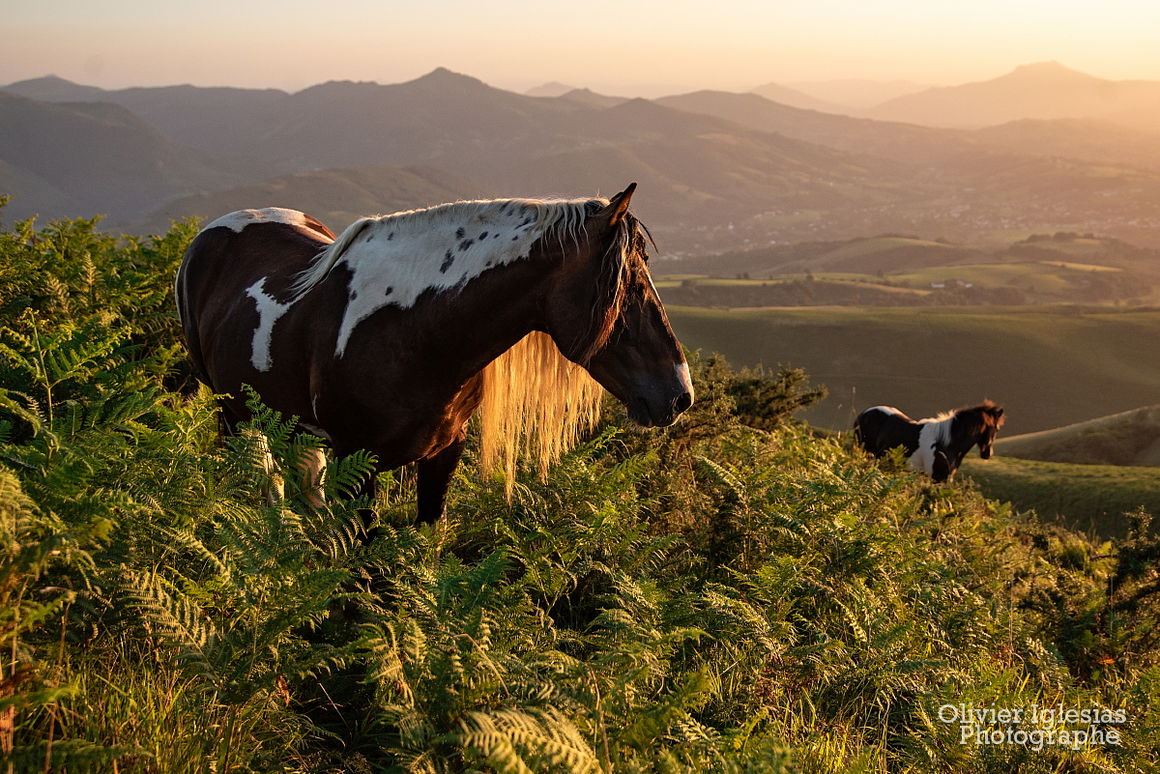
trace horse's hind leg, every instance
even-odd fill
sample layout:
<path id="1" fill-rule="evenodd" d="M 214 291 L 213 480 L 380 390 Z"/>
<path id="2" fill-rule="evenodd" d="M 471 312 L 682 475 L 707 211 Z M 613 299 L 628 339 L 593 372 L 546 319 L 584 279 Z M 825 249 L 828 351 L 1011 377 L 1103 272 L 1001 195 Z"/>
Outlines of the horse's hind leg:
<path id="1" fill-rule="evenodd" d="M 314 509 L 321 509 L 325 504 L 324 488 L 326 475 L 326 456 L 324 450 L 320 448 L 310 448 L 303 451 L 301 458 L 298 462 L 297 467 L 302 476 L 302 492 L 307 503 Z"/>
<path id="2" fill-rule="evenodd" d="M 270 450 L 268 440 L 264 434 L 252 429 L 244 430 L 242 434 L 251 441 L 256 463 L 262 471 L 261 490 L 267 505 L 273 506 L 285 500 L 285 492 L 284 481 Z"/>
<path id="3" fill-rule="evenodd" d="M 417 461 L 417 472 L 418 523 L 433 523 L 443 515 L 446 495 L 451 478 L 463 452 L 466 440 L 461 438 L 430 457 Z"/>

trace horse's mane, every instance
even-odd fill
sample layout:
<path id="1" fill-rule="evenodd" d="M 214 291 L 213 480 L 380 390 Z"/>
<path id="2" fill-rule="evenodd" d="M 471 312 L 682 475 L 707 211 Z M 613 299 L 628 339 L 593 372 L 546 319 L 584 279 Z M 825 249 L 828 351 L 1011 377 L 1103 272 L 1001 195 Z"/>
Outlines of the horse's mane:
<path id="1" fill-rule="evenodd" d="M 968 432 L 975 433 L 981 432 L 985 427 L 992 426 L 998 429 L 1004 424 L 1005 418 L 1002 407 L 989 399 L 976 406 L 959 409 L 954 414 L 958 417 L 962 417 L 965 421 L 968 417 L 971 425 Z"/>
<path id="2" fill-rule="evenodd" d="M 505 263 L 527 257 L 528 249 L 536 240 L 546 238 L 557 240 L 562 244 L 578 241 L 583 234 L 586 219 L 597 208 L 608 203 L 603 199 L 496 199 L 453 202 L 432 207 L 357 219 L 318 254 L 311 265 L 297 275 L 290 289 L 292 295 L 299 296 L 308 292 L 324 280 L 357 240 L 384 231 L 398 235 L 400 242 L 440 227 L 465 225 L 483 219 L 508 221 L 509 227 L 521 229 L 527 237 L 516 240 L 504 240 L 495 246 L 496 263 Z M 431 256 L 437 267 L 438 259 Z"/>
<path id="3" fill-rule="evenodd" d="M 992 425 L 997 428 L 1002 426 L 1005 418 L 1001 406 L 990 400 L 986 400 L 979 405 L 946 411 L 932 417 L 919 420 L 920 424 L 939 424 L 939 435 L 938 440 L 945 443 L 950 441 L 953 426 L 956 422 L 969 424 L 966 429 L 971 435 L 982 431 L 985 426 Z"/>
<path id="4" fill-rule="evenodd" d="M 519 456 L 536 456 L 541 477 L 545 477 L 549 467 L 599 421 L 603 390 L 584 368 L 564 357 L 550 335 L 533 331 L 483 370 L 483 397 L 477 414 L 481 428 L 481 466 L 486 473 L 502 469 L 508 498 L 513 490 Z M 624 276 L 633 240 L 642 238 L 640 224 L 630 214 L 620 221 L 601 261 L 596 298 L 589 327 L 571 347 L 580 362 L 586 363 L 606 345 L 620 313 L 625 291 Z"/>
<path id="5" fill-rule="evenodd" d="M 534 331 L 484 369 L 482 399 L 477 415 L 480 422 L 480 462 L 484 472 L 503 471 L 506 490 L 509 498 L 515 482 L 517 461 L 522 456 L 536 457 L 541 478 L 546 476 L 549 467 L 599 421 L 603 389 L 583 368 L 564 358 L 549 335 Z"/>

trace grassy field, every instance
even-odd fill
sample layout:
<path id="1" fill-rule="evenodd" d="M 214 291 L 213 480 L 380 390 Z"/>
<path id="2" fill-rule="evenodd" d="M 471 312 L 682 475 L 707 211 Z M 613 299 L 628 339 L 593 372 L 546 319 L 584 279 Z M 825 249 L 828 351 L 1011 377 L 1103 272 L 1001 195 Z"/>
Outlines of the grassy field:
<path id="1" fill-rule="evenodd" d="M 1019 509 L 1033 509 L 1042 521 L 1063 523 L 1069 527 L 1105 537 L 1125 537 L 1129 521 L 1124 515 L 1142 509 L 1152 514 L 1160 514 L 1160 468 L 1046 462 L 998 456 L 986 461 L 969 457 L 960 473 L 975 481 L 986 497 L 1015 504 Z"/>
<path id="2" fill-rule="evenodd" d="M 997 452 L 1002 455 L 1034 460 L 1069 463 L 1160 467 L 1160 405 L 1154 405 L 1049 430 L 1006 438 L 1000 438 L 996 446 Z"/>
<path id="3" fill-rule="evenodd" d="M 1093 272 L 1117 272 L 1121 270 L 1108 267 L 1030 261 L 1014 263 L 967 264 L 948 266 L 939 266 L 895 272 L 888 275 L 889 280 L 906 283 L 916 287 L 929 287 L 934 283 L 944 283 L 955 280 L 978 287 L 1014 287 L 1037 295 L 1063 297 L 1071 289 L 1089 279 Z"/>
<path id="4" fill-rule="evenodd" d="M 659 262 L 656 269 L 660 274 L 671 272 L 682 279 L 693 277 L 731 277 L 778 281 L 800 279 L 808 274 L 820 280 L 854 279 L 864 282 L 901 283 L 918 290 L 936 290 L 929 300 L 933 303 L 953 304 L 1154 303 L 1159 294 L 1154 286 L 1160 281 L 1160 260 L 1155 252 L 1114 240 L 1059 234 L 1052 236 L 1043 235 L 1002 244 L 958 245 L 901 236 L 881 236 L 838 242 L 776 245 L 712 256 L 687 256 L 679 261 Z M 730 303 L 723 292 L 714 293 L 712 304 L 701 304 L 681 297 L 676 303 L 740 307 L 747 303 Z M 841 299 L 816 303 L 851 304 Z"/>
<path id="5" fill-rule="evenodd" d="M 806 413 L 811 422 L 828 428 L 847 429 L 860 409 L 881 404 L 893 405 L 916 418 L 990 397 L 1008 407 L 1007 435 L 1035 432 L 1156 403 L 1160 390 L 1160 362 L 1155 345 L 1160 335 L 1160 310 L 1080 310 L 1069 308 L 802 308 L 741 311 L 678 307 L 669 309 L 672 322 L 683 343 L 690 348 L 721 352 L 737 365 L 788 364 L 805 368 L 814 380 L 829 387 L 830 399 Z"/>

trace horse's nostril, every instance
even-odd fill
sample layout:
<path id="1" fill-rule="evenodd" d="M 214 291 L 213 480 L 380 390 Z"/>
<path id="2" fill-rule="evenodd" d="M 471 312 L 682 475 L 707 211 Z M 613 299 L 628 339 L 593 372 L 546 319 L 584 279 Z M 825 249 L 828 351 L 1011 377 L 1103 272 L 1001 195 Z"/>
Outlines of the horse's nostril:
<path id="1" fill-rule="evenodd" d="M 674 401 L 674 408 L 679 413 L 683 412 L 689 408 L 692 404 L 692 394 L 688 392 L 685 392 Z"/>

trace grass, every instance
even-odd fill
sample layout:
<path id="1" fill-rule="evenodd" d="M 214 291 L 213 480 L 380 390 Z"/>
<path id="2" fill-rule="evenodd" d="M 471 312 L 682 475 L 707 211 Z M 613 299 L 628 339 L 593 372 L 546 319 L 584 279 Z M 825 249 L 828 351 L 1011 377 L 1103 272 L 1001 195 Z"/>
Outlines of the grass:
<path id="1" fill-rule="evenodd" d="M 655 286 L 660 290 L 679 288 L 687 281 L 697 287 L 754 289 L 765 287 L 780 282 L 802 281 L 804 275 L 774 275 L 767 279 L 750 279 L 684 276 L 667 278 L 655 281 Z M 904 295 L 929 295 L 929 290 L 900 287 L 879 283 L 872 276 L 847 273 L 818 273 L 813 276 L 817 281 L 850 286 L 855 288 L 872 289 L 880 292 Z"/>
<path id="2" fill-rule="evenodd" d="M 1107 537 L 1124 538 L 1129 523 L 1125 515 L 1143 509 L 1151 513 L 1160 513 L 1160 468 L 1073 464 L 1029 460 L 997 456 L 987 461 L 968 459 L 960 471 L 976 482 L 984 495 L 997 500 L 1011 502 L 1021 509 L 1034 510 L 1044 521 L 1064 523 L 1071 528 Z"/>
<path id="3" fill-rule="evenodd" d="M 1160 404 L 1044 431 L 999 439 L 996 447 L 999 454 L 1026 459 L 1070 463 L 1160 467 Z"/>
<path id="4" fill-rule="evenodd" d="M 1078 270 L 1037 262 L 1023 263 L 969 264 L 923 268 L 889 274 L 889 279 L 927 288 L 933 283 L 954 280 L 968 282 L 977 287 L 1013 287 L 1037 294 L 1063 296 L 1085 273 Z"/>
<path id="5" fill-rule="evenodd" d="M 917 418 L 991 397 L 1009 409 L 1005 435 L 1034 432 L 1155 403 L 1160 390 L 1160 358 L 1156 357 L 1155 342 L 1160 335 L 1160 311 L 1062 308 L 803 308 L 742 311 L 676 307 L 669 310 L 674 327 L 686 347 L 722 352 L 736 365 L 789 364 L 807 369 L 813 379 L 829 387 L 830 399 L 805 414 L 811 422 L 827 428 L 848 429 L 859 410 L 878 404 L 892 405 Z"/>

